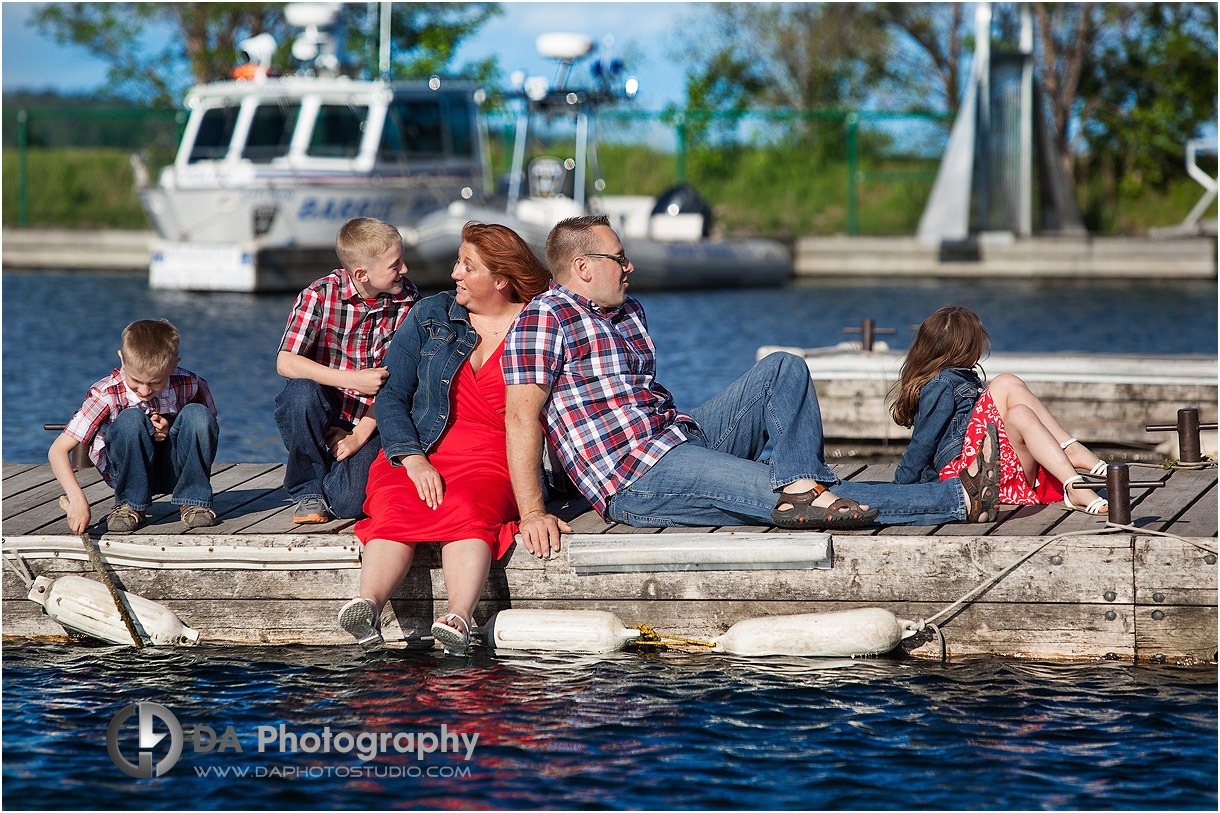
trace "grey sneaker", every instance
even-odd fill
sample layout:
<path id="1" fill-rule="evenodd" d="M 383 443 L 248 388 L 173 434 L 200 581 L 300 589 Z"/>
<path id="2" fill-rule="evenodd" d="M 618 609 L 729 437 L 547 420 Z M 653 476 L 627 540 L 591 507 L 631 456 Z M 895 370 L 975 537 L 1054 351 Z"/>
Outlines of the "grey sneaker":
<path id="1" fill-rule="evenodd" d="M 359 645 L 366 649 L 376 648 L 384 644 L 384 639 L 380 631 L 380 617 L 373 602 L 367 598 L 355 597 L 343 606 L 338 615 L 339 625 L 356 638 Z"/>
<path id="2" fill-rule="evenodd" d="M 331 520 L 327 504 L 322 497 L 306 497 L 295 504 L 293 514 L 293 523 L 298 524 L 316 524 L 325 523 Z"/>
<path id="3" fill-rule="evenodd" d="M 212 508 L 203 506 L 185 505 L 180 508 L 181 521 L 187 529 L 216 526 L 217 522 L 216 514 Z"/>
<path id="4" fill-rule="evenodd" d="M 120 505 L 107 518 L 106 525 L 109 532 L 126 533 L 135 531 L 145 523 L 145 512 L 135 510 L 127 505 Z"/>

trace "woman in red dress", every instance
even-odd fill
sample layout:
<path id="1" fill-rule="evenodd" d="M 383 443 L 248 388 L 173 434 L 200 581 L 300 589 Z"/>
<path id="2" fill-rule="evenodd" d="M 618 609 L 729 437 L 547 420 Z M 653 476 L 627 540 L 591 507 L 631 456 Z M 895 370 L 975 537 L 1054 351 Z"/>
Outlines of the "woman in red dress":
<path id="1" fill-rule="evenodd" d="M 517 513 L 506 462 L 504 378 L 500 368 L 504 337 L 526 302 L 548 287 L 551 274 L 516 233 L 501 225 L 466 223 L 454 270 L 455 290 L 428 297 L 416 303 L 396 333 L 385 359 L 390 375 L 377 396 L 375 409 L 383 450 L 370 468 L 364 511 L 369 516 L 356 524 L 354 531 L 364 545 L 359 594 L 341 609 L 338 622 L 365 647 L 381 645 L 380 614 L 389 598 L 410 569 L 418 542 L 439 542 L 449 610 L 433 623 L 432 634 L 450 653 L 466 653 L 474 612 L 493 560 L 502 557 L 514 541 Z"/>

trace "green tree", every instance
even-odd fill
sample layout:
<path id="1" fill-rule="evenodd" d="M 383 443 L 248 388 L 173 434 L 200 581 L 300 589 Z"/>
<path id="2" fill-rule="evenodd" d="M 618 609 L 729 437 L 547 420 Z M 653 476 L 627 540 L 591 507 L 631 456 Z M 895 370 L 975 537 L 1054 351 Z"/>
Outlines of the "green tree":
<path id="1" fill-rule="evenodd" d="M 237 44 L 244 39 L 267 31 L 280 43 L 273 64 L 287 72 L 296 68 L 290 54 L 290 41 L 296 32 L 285 22 L 282 3 L 49 3 L 35 14 L 35 23 L 58 42 L 86 48 L 109 65 L 103 91 L 158 105 L 173 106 L 189 84 L 227 78 L 241 59 Z M 396 79 L 449 73 L 456 46 L 500 10 L 492 3 L 398 3 L 393 6 L 392 38 L 396 56 L 390 74 Z M 366 72 L 375 74 L 377 38 L 375 30 L 370 37 L 367 4 L 343 4 L 339 20 L 349 52 L 364 62 Z M 498 70 L 493 58 L 461 69 L 460 74 L 488 81 Z M 161 51 L 149 52 L 143 45 L 155 40 L 167 40 Z"/>
<path id="2" fill-rule="evenodd" d="M 963 61 L 972 41 L 963 3 L 880 3 L 874 5 L 875 12 L 894 32 L 896 43 L 888 69 L 897 107 L 923 107 L 955 114 L 959 108 L 969 66 Z"/>
<path id="3" fill-rule="evenodd" d="M 1201 126 L 1217 121 L 1217 6 L 1209 3 L 1157 3 L 1107 6 L 1100 35 L 1081 68 L 1081 134 L 1091 160 L 1102 162 L 1133 191 L 1144 184 L 1162 186 L 1169 178 L 1181 176 L 1185 141 L 1200 134 Z"/>

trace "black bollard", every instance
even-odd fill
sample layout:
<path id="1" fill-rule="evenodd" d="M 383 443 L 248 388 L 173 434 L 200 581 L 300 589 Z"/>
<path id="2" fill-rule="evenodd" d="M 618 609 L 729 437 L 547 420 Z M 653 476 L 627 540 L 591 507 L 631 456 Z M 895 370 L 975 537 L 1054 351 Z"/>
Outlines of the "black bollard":
<path id="1" fill-rule="evenodd" d="M 1197 408 L 1183 408 L 1178 410 L 1176 425 L 1146 425 L 1146 431 L 1176 431 L 1179 439 L 1179 461 L 1183 463 L 1198 463 L 1202 461 L 1200 433 L 1201 429 L 1217 429 L 1217 424 L 1200 424 Z"/>
<path id="2" fill-rule="evenodd" d="M 1108 521 L 1118 524 L 1125 525 L 1130 524 L 1132 518 L 1131 509 L 1129 469 L 1127 464 L 1109 464 L 1107 468 L 1107 481 Z"/>

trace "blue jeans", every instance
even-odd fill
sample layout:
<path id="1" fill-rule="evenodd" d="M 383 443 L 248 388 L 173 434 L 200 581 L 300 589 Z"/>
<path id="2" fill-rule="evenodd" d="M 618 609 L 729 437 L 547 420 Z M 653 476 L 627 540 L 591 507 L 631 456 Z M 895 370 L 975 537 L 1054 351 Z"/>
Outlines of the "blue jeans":
<path id="1" fill-rule="evenodd" d="M 805 362 L 792 354 L 776 353 L 760 361 L 724 391 L 691 413 L 702 431 L 690 431 L 691 439 L 670 450 L 649 470 L 610 498 L 606 518 L 635 526 L 707 526 L 771 524 L 771 509 L 776 505 L 778 490 L 799 479 L 811 479 L 830 487 L 837 496 L 850 498 L 880 510 L 877 522 L 885 524 L 936 524 L 966 519 L 966 501 L 958 480 L 904 485 L 840 481 L 825 463 L 821 418 L 815 389 Z M 759 462 L 769 439 L 772 449 L 769 462 Z"/>
<path id="2" fill-rule="evenodd" d="M 306 498 L 324 498 L 333 517 L 361 518 L 369 469 L 381 448 L 379 433 L 375 432 L 356 454 L 341 461 L 336 462 L 326 442 L 326 432 L 333 425 L 341 404 L 341 397 L 337 390 L 308 379 L 291 379 L 276 399 L 275 419 L 288 454 L 283 485 L 295 503 Z"/>
<path id="3" fill-rule="evenodd" d="M 176 416 L 164 441 L 153 441 L 154 427 L 149 417 L 138 408 L 124 408 L 105 430 L 107 474 L 115 488 L 115 506 L 127 505 L 138 511 L 146 511 L 152 503 L 152 494 L 171 492 L 173 504 L 211 507 L 213 500 L 210 471 L 216 452 L 219 431 L 216 417 L 203 404 L 187 404 Z"/>

